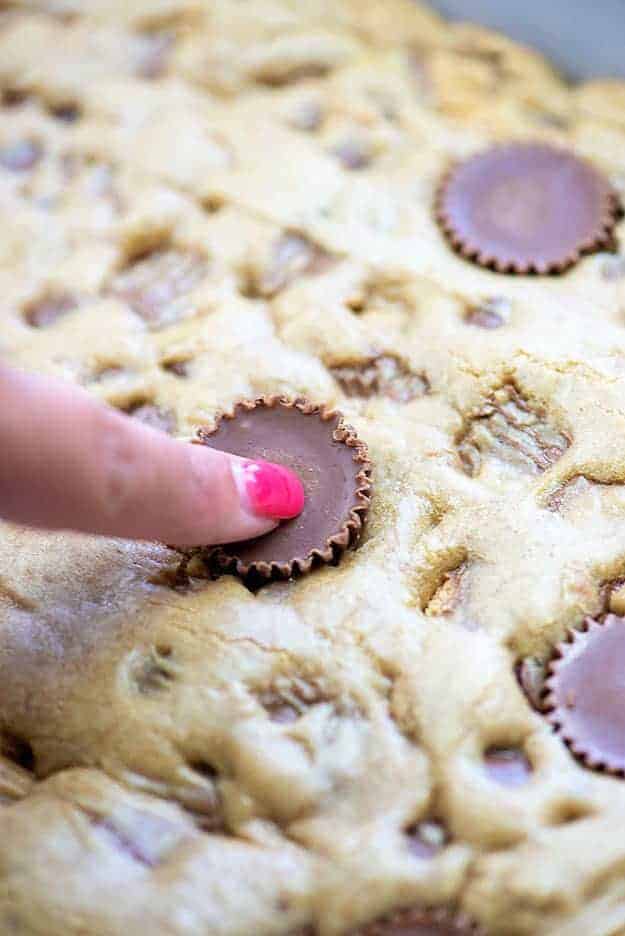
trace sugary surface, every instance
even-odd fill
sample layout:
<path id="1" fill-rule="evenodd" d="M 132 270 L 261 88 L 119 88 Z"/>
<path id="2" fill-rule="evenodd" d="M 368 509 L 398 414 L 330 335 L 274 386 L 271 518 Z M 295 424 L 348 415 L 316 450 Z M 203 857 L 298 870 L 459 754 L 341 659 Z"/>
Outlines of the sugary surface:
<path id="1" fill-rule="evenodd" d="M 41 936 L 144 934 L 175 936 L 340 936 L 400 906 L 456 905 L 495 936 L 617 936 L 625 931 L 625 781 L 582 768 L 520 690 L 514 669 L 521 660 L 535 675 L 569 628 L 617 603 L 625 569 L 625 256 L 591 255 L 562 277 L 507 277 L 482 270 L 452 253 L 433 220 L 432 201 L 440 176 L 452 161 L 502 139 L 538 139 L 570 147 L 590 159 L 625 194 L 625 86 L 606 81 L 570 88 L 535 54 L 474 26 L 446 24 L 409 0 L 136 0 L 24 0 L 0 14 L 0 201 L 5 221 L 0 247 L 0 356 L 13 365 L 74 380 L 102 399 L 185 438 L 241 398 L 282 391 L 338 406 L 368 444 L 375 469 L 375 494 L 363 543 L 339 565 L 253 594 L 232 577 L 179 584 L 179 555 L 163 546 L 2 528 L 0 542 L 0 717 L 0 932 Z M 430 848 L 414 849 L 414 829 L 444 829 Z"/>

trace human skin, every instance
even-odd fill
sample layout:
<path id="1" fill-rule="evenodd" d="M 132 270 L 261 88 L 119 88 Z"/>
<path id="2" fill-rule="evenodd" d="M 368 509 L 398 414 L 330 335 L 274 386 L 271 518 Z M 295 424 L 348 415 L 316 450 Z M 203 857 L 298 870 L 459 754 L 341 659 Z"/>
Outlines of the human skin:
<path id="1" fill-rule="evenodd" d="M 191 545 L 233 542 L 258 536 L 273 530 L 280 520 L 296 516 L 303 508 L 304 496 L 300 479 L 285 467 L 262 461 L 250 461 L 206 447 L 177 441 L 99 402 L 80 388 L 51 378 L 29 375 L 0 365 L 0 517 L 16 523 L 48 529 L 67 529 L 105 535 Z"/>

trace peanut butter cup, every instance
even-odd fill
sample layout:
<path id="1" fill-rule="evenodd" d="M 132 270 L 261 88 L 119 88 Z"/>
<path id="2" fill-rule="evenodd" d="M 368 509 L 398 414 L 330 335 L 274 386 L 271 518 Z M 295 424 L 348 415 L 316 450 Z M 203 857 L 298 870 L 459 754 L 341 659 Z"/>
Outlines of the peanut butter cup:
<path id="1" fill-rule="evenodd" d="M 455 915 L 445 909 L 423 910 L 413 908 L 401 911 L 379 920 L 353 932 L 350 936 L 480 936 L 480 931 L 465 915 Z"/>
<path id="2" fill-rule="evenodd" d="M 233 572 L 245 580 L 260 582 L 308 572 L 316 565 L 337 561 L 343 552 L 358 541 L 369 505 L 370 495 L 370 465 L 366 445 L 358 439 L 354 430 L 344 422 L 340 412 L 301 399 L 293 400 L 281 397 L 266 397 L 238 403 L 232 412 L 221 415 L 213 429 L 199 429 L 196 442 L 247 458 L 277 462 L 296 472 L 303 484 L 305 495 L 304 509 L 298 517 L 281 523 L 273 532 L 254 540 L 217 547 L 208 551 L 206 561 L 214 571 Z"/>
<path id="3" fill-rule="evenodd" d="M 573 753 L 589 767 L 625 777 L 625 619 L 610 613 L 601 622 L 586 618 L 582 630 L 571 631 L 567 639 L 556 648 L 556 654 L 549 666 L 549 674 L 546 684 L 545 707 L 548 719 L 555 727 Z"/>
<path id="4" fill-rule="evenodd" d="M 605 176 L 586 161 L 563 149 L 540 143 L 511 143 L 492 147 L 456 165 L 443 178 L 436 197 L 436 219 L 456 252 L 482 266 L 501 273 L 524 274 L 559 274 L 577 262 L 582 255 L 611 247 L 614 242 L 614 230 L 620 207 L 616 193 Z"/>

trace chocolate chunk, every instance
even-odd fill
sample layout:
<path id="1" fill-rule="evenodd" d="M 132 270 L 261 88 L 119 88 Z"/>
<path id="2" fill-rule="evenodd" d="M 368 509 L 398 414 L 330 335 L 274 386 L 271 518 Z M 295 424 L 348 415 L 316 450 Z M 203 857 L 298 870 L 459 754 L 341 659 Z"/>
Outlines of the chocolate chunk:
<path id="1" fill-rule="evenodd" d="M 138 692 L 143 695 L 155 695 L 168 689 L 178 676 L 179 666 L 172 660 L 170 647 L 168 653 L 163 653 L 160 647 L 152 646 L 146 651 L 135 651 L 132 655 L 130 670 L 131 679 Z"/>
<path id="2" fill-rule="evenodd" d="M 95 833 L 117 851 L 139 864 L 152 868 L 157 867 L 181 841 L 193 834 L 186 823 L 175 823 L 168 818 L 143 810 L 132 808 L 126 809 L 118 815 L 100 815 L 93 810 L 81 807 L 81 811 L 86 815 Z"/>
<path id="3" fill-rule="evenodd" d="M 450 911 L 442 909 L 425 910 L 419 909 L 411 909 L 401 911 L 353 931 L 349 936 L 470 936 L 480 936 L 481 931 L 463 914 L 454 914 Z"/>
<path id="4" fill-rule="evenodd" d="M 287 231 L 274 242 L 268 264 L 262 271 L 246 270 L 247 280 L 243 293 L 251 298 L 263 297 L 269 298 L 275 295 L 301 275 L 319 275 L 330 269 L 336 261 L 335 256 L 302 234 L 295 231 Z"/>
<path id="5" fill-rule="evenodd" d="M 448 837 L 446 829 L 440 823 L 431 821 L 422 821 L 405 830 L 405 835 L 409 851 L 413 856 L 423 860 L 430 860 L 436 856 L 448 842 Z"/>
<path id="6" fill-rule="evenodd" d="M 174 36 L 171 32 L 163 32 L 152 32 L 139 35 L 136 40 L 137 44 L 135 58 L 135 71 L 138 76 L 148 80 L 153 80 L 161 77 L 166 73 L 169 54 L 173 48 Z"/>
<path id="7" fill-rule="evenodd" d="M 625 619 L 610 613 L 602 622 L 586 618 L 582 630 L 571 631 L 566 641 L 558 646 L 549 667 L 549 677 L 546 683 L 548 692 L 545 702 L 548 720 L 554 725 L 569 748 L 589 767 L 625 776 L 625 714 L 623 674 L 625 670 Z"/>
<path id="8" fill-rule="evenodd" d="M 511 310 L 511 303 L 506 299 L 502 297 L 490 297 L 479 304 L 468 309 L 465 318 L 465 323 L 478 327 L 489 329 L 495 329 L 504 325 L 509 317 Z"/>
<path id="9" fill-rule="evenodd" d="M 49 108 L 51 114 L 59 121 L 70 124 L 77 122 L 81 114 L 79 106 L 68 102 L 67 104 L 55 105 Z"/>
<path id="10" fill-rule="evenodd" d="M 292 574 L 309 572 L 314 565 L 338 560 L 347 547 L 355 545 L 360 535 L 369 504 L 370 487 L 367 449 L 351 428 L 344 424 L 340 413 L 299 400 L 293 402 L 282 398 L 270 397 L 238 404 L 232 413 L 222 417 L 214 429 L 199 429 L 197 442 L 247 458 L 273 461 L 284 465 L 297 473 L 304 487 L 306 501 L 302 513 L 292 520 L 282 522 L 276 530 L 258 539 L 222 547 L 209 551 L 209 561 L 217 569 L 233 572 L 246 579 L 289 578 Z"/>
<path id="11" fill-rule="evenodd" d="M 457 252 L 480 265 L 500 272 L 524 274 L 530 273 L 545 274 L 561 272 L 577 262 L 582 255 L 604 249 L 613 243 L 618 206 L 618 199 L 608 180 L 589 163 L 562 149 L 543 144 L 512 143 L 491 148 L 457 165 L 442 181 L 436 198 L 436 217 L 443 231 Z"/>
<path id="12" fill-rule="evenodd" d="M 301 714 L 298 709 L 291 704 L 283 700 L 280 696 L 265 694 L 260 700 L 262 705 L 270 716 L 271 721 L 282 724 L 292 724 L 300 718 Z"/>
<path id="13" fill-rule="evenodd" d="M 301 131 L 311 133 L 319 129 L 323 120 L 323 113 L 319 103 L 313 100 L 300 102 L 290 115 L 289 120 L 290 125 L 294 128 Z"/>
<path id="14" fill-rule="evenodd" d="M 188 376 L 188 372 L 189 362 L 184 360 L 177 360 L 169 362 L 165 362 L 161 365 L 164 370 L 180 378 L 184 378 Z"/>
<path id="15" fill-rule="evenodd" d="M 528 700 L 533 707 L 540 711 L 543 707 L 543 699 L 546 675 L 545 664 L 533 657 L 527 657 L 518 663 L 516 669 L 516 673 L 518 681 Z"/>
<path id="16" fill-rule="evenodd" d="M 0 149 L 0 165 L 6 169 L 15 172 L 24 172 L 30 170 L 39 162 L 43 154 L 43 150 L 41 146 L 38 142 L 31 140 L 21 140 Z"/>
<path id="17" fill-rule="evenodd" d="M 206 259 L 197 252 L 164 248 L 138 258 L 116 276 L 111 287 L 112 294 L 127 302 L 134 311 L 146 321 L 151 328 L 158 329 L 173 323 L 186 315 L 190 306 L 188 297 L 204 278 L 207 271 Z"/>
<path id="18" fill-rule="evenodd" d="M 149 427 L 168 434 L 172 434 L 176 428 L 176 420 L 174 414 L 169 410 L 164 410 L 153 404 L 146 403 L 127 410 L 127 414 L 140 421 Z"/>
<path id="19" fill-rule="evenodd" d="M 372 161 L 372 149 L 364 140 L 352 139 L 347 139 L 339 143 L 331 149 L 331 153 L 337 158 L 345 169 L 353 171 L 361 170 L 367 168 Z"/>
<path id="20" fill-rule="evenodd" d="M 1 93 L 1 102 L 3 107 L 10 108 L 16 108 L 21 106 L 28 100 L 28 94 L 26 91 L 19 89 L 5 88 Z"/>
<path id="21" fill-rule="evenodd" d="M 76 309 L 78 305 L 76 298 L 69 294 L 59 294 L 57 295 L 48 295 L 28 305 L 24 310 L 24 317 L 27 323 L 33 327 L 38 328 L 46 327 L 55 323 L 58 318 Z"/>
<path id="22" fill-rule="evenodd" d="M 484 458 L 488 456 L 503 461 L 520 470 L 538 473 L 546 471 L 561 457 L 570 445 L 570 437 L 550 425 L 542 409 L 531 405 L 518 388 L 512 383 L 508 383 L 493 392 L 485 406 L 471 418 L 469 424 L 458 440 L 458 452 L 464 470 L 471 476 L 477 476 L 480 472 Z"/>
<path id="23" fill-rule="evenodd" d="M 107 819 L 97 819 L 92 822 L 93 827 L 103 833 L 110 842 L 118 851 L 127 855 L 133 860 L 148 867 L 155 867 L 157 863 L 145 850 L 141 848 L 124 832 L 119 830 L 113 822 Z"/>
<path id="24" fill-rule="evenodd" d="M 532 771 L 531 764 L 522 750 L 515 748 L 493 747 L 487 750 L 484 755 L 484 761 L 488 777 L 500 785 L 508 787 L 517 787 L 525 785 L 529 781 Z"/>
<path id="25" fill-rule="evenodd" d="M 389 354 L 368 358 L 360 362 L 355 362 L 329 368 L 346 396 L 367 398 L 376 395 L 385 396 L 399 403 L 406 403 L 427 393 L 429 389 L 429 382 L 424 375 L 412 371 L 408 365 L 397 356 Z"/>
<path id="26" fill-rule="evenodd" d="M 315 705 L 328 700 L 317 686 L 300 678 L 286 679 L 282 678 L 271 688 L 258 694 L 258 700 L 268 713 L 272 721 L 279 723 L 293 723 L 305 714 L 308 709 Z"/>

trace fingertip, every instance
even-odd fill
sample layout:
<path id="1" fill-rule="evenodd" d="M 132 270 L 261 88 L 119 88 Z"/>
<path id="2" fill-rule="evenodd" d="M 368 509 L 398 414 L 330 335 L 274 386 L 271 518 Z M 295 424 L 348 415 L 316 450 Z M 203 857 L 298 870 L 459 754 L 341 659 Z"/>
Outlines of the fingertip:
<path id="1" fill-rule="evenodd" d="M 236 459 L 232 462 L 231 469 L 239 495 L 245 509 L 258 517 L 269 518 L 276 521 L 294 518 L 302 512 L 305 500 L 304 490 L 301 480 L 293 471 L 282 465 L 261 460 Z"/>

